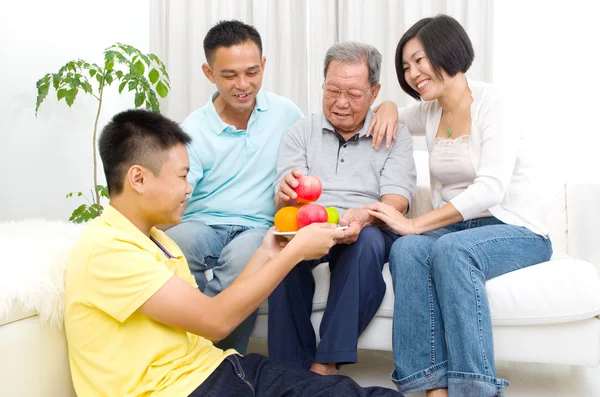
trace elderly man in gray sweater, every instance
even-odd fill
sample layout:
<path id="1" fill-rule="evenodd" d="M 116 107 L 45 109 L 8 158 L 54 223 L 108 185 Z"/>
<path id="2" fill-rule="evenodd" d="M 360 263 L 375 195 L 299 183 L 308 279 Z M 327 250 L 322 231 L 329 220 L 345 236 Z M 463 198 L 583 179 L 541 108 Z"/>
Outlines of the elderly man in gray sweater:
<path id="1" fill-rule="evenodd" d="M 399 124 L 397 138 L 389 148 L 374 149 L 370 138 L 366 135 L 373 113 L 371 109 L 380 89 L 381 53 L 370 45 L 353 42 L 337 43 L 329 49 L 325 57 L 323 93 L 323 112 L 300 120 L 284 135 L 280 148 L 277 170 L 275 204 L 277 208 L 296 204 L 297 196 L 293 189 L 298 185 L 296 178 L 300 175 L 311 175 L 319 177 L 324 188 L 318 203 L 324 206 L 334 206 L 341 214 L 339 225 L 348 226 L 344 237 L 320 260 L 302 262 L 291 271 L 269 298 L 268 343 L 270 358 L 322 374 L 335 374 L 340 365 L 357 362 L 357 339 L 378 310 L 385 293 L 382 269 L 388 258 L 390 247 L 398 236 L 361 208 L 378 200 L 391 205 L 403 213 L 407 211 L 415 191 L 416 175 L 412 152 L 412 140 L 406 127 Z M 327 261 L 331 272 L 328 300 L 320 328 L 320 342 L 317 347 L 315 334 L 310 320 L 314 290 L 313 267 Z"/>

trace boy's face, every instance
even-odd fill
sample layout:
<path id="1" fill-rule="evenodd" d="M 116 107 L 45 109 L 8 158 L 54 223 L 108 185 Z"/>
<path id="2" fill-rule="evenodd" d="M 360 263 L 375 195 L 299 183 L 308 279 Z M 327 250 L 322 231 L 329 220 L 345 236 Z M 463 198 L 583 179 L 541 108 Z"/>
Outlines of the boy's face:
<path id="1" fill-rule="evenodd" d="M 188 201 L 188 196 L 191 192 L 191 187 L 187 180 L 187 174 L 190 168 L 188 153 L 186 147 L 182 144 L 177 144 L 165 153 L 165 160 L 160 170 L 156 175 L 149 171 L 147 178 L 147 189 L 145 193 L 146 199 L 145 205 L 148 218 L 152 220 L 152 224 L 179 224 Z"/>
<path id="2" fill-rule="evenodd" d="M 261 57 L 259 48 L 253 41 L 247 42 L 229 47 L 220 47 L 216 50 L 213 61 L 211 65 L 203 64 L 203 70 L 207 78 L 216 85 L 222 99 L 228 107 L 240 112 L 246 111 L 250 111 L 254 108 L 255 98 L 262 85 L 263 74 L 266 61 L 265 57 Z"/>

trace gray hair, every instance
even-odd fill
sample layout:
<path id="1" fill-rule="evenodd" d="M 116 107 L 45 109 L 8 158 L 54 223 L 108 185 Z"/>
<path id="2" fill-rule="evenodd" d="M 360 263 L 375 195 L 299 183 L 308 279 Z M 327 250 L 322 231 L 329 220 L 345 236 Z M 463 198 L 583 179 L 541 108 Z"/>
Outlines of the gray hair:
<path id="1" fill-rule="evenodd" d="M 329 64 L 333 61 L 337 61 L 343 63 L 366 63 L 368 70 L 368 76 L 371 87 L 379 83 L 381 68 L 382 55 L 380 53 L 375 47 L 368 44 L 351 41 L 347 41 L 338 43 L 337 43 L 330 47 L 326 53 L 324 65 L 324 77 L 326 77 Z"/>

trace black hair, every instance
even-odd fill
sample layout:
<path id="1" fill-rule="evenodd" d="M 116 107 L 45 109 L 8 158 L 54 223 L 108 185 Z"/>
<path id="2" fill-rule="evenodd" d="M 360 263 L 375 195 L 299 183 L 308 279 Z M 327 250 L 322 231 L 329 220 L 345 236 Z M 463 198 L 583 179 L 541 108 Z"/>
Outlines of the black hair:
<path id="1" fill-rule="evenodd" d="M 221 21 L 211 28 L 206 35 L 204 39 L 203 44 L 206 59 L 209 65 L 213 64 L 215 53 L 219 47 L 230 47 L 248 42 L 252 42 L 256 44 L 259 49 L 262 58 L 262 43 L 260 35 L 254 27 L 237 20 L 228 20 L 226 21 Z"/>
<path id="2" fill-rule="evenodd" d="M 158 174 L 166 158 L 166 152 L 177 144 L 188 145 L 191 141 L 191 137 L 182 130 L 177 123 L 157 113 L 140 109 L 125 111 L 117 114 L 112 119 L 102 130 L 99 140 L 99 149 L 110 196 L 122 193 L 125 175 L 128 169 L 133 165 L 137 164 L 149 168 L 154 174 Z"/>
<path id="3" fill-rule="evenodd" d="M 423 18 L 406 31 L 397 45 L 395 57 L 396 74 L 401 87 L 405 92 L 417 100 L 421 99 L 420 94 L 409 86 L 404 75 L 402 53 L 407 42 L 414 38 L 418 39 L 421 43 L 432 67 L 438 77 L 442 79 L 441 69 L 453 77 L 459 72 L 466 73 L 473 61 L 474 55 L 472 44 L 466 32 L 457 20 L 447 15 L 440 14 L 432 18 Z"/>

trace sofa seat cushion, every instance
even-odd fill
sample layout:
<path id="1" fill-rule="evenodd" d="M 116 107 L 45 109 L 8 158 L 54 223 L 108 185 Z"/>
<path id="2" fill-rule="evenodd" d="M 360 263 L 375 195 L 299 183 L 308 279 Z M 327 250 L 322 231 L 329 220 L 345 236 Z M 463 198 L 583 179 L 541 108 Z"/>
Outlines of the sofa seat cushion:
<path id="1" fill-rule="evenodd" d="M 600 278 L 596 269 L 591 263 L 570 258 L 564 259 L 566 255 L 555 255 L 557 259 L 524 269 L 509 273 L 488 281 L 487 290 L 494 325 L 521 325 L 550 324 L 568 322 L 591 318 L 600 314 Z M 321 264 L 312 271 L 315 277 L 315 295 L 313 301 L 313 312 L 325 310 L 329 285 L 329 270 L 327 264 Z M 390 272 L 386 263 L 383 274 L 387 289 L 384 299 L 376 315 L 378 316 L 392 318 L 394 301 Z M 268 314 L 267 302 L 263 302 L 259 310 L 259 314 Z"/>
<path id="2" fill-rule="evenodd" d="M 528 325 L 547 324 L 571 322 L 591 318 L 600 314 L 600 278 L 597 270 L 591 263 L 576 259 L 556 259 L 538 265 L 512 272 L 488 281 L 487 288 L 493 323 L 497 325 Z"/>

